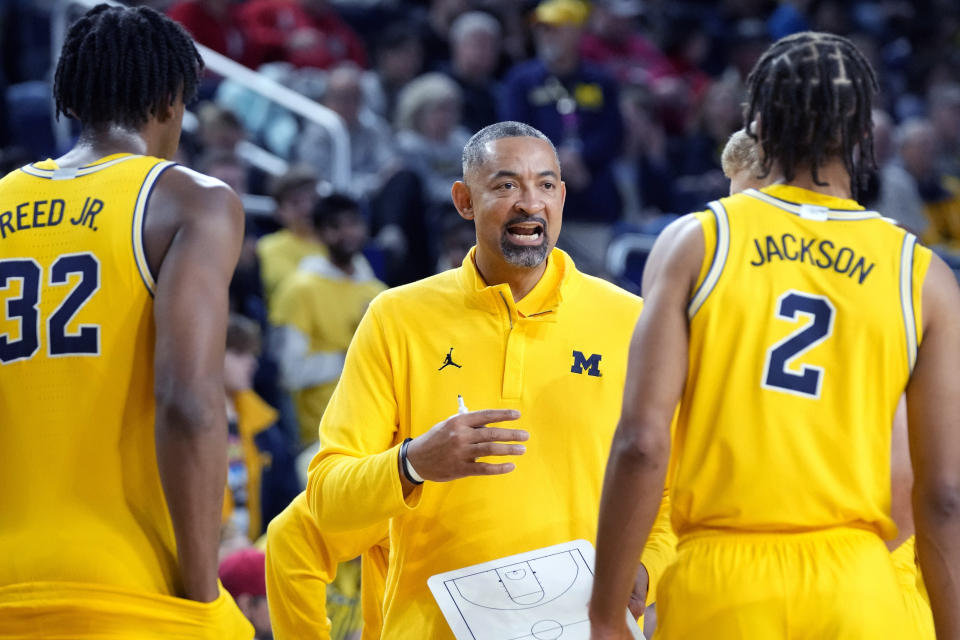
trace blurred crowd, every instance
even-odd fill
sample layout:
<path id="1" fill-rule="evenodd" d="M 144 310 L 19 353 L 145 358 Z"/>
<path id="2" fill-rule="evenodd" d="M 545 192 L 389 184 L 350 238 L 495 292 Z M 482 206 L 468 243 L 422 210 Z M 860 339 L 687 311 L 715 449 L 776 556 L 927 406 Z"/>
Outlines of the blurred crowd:
<path id="1" fill-rule="evenodd" d="M 876 68 L 881 93 L 874 114 L 877 173 L 860 202 L 900 222 L 954 262 L 960 247 L 960 5 L 951 0 L 780 0 L 540 0 L 147 0 L 188 28 L 198 42 L 329 108 L 340 117 L 350 142 L 349 181 L 339 180 L 332 131 L 223 76 L 207 71 L 199 103 L 190 106 L 177 161 L 223 180 L 243 196 L 248 213 L 246 242 L 231 288 L 232 312 L 225 367 L 232 438 L 225 553 L 261 536 L 267 522 L 301 490 L 305 468 L 316 446 L 317 425 L 339 376 L 346 348 L 368 303 L 378 292 L 460 264 L 474 242 L 472 225 L 460 219 L 450 203 L 450 184 L 460 176 L 461 150 L 472 132 L 499 120 L 520 120 L 541 129 L 557 146 L 568 191 L 561 244 L 582 268 L 636 290 L 643 261 L 630 258 L 630 238 L 650 238 L 674 218 L 728 193 L 719 154 L 730 135 L 740 127 L 746 74 L 769 42 L 807 28 L 848 35 Z M 0 0 L 0 158 L 3 171 L 63 152 L 70 141 L 51 119 L 50 84 L 61 0 Z M 85 8 L 66 7 L 68 20 Z"/>

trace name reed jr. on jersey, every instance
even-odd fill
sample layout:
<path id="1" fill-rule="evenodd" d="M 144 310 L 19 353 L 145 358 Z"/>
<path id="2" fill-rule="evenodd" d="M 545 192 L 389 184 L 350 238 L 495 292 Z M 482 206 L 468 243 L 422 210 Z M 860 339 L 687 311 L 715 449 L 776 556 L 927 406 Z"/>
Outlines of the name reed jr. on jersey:
<path id="1" fill-rule="evenodd" d="M 814 238 L 798 238 L 789 232 L 778 236 L 766 235 L 764 239 L 754 238 L 753 242 L 756 250 L 756 258 L 749 263 L 757 268 L 776 260 L 797 261 L 826 270 L 831 269 L 840 274 L 847 274 L 849 278 L 857 277 L 859 285 L 864 283 L 876 264 L 872 261 L 868 263 L 864 256 L 858 256 L 852 248 L 844 246 L 837 249 L 835 244 L 829 240 L 818 240 Z"/>
<path id="2" fill-rule="evenodd" d="M 0 213 L 0 239 L 5 239 L 9 234 L 30 229 L 59 226 L 65 218 L 65 212 L 68 208 L 66 202 L 61 199 L 53 199 L 21 203 L 11 210 Z M 95 224 L 96 215 L 104 208 L 104 202 L 96 198 L 87 197 L 76 216 L 66 218 L 73 226 L 86 226 L 92 230 L 97 231 Z"/>

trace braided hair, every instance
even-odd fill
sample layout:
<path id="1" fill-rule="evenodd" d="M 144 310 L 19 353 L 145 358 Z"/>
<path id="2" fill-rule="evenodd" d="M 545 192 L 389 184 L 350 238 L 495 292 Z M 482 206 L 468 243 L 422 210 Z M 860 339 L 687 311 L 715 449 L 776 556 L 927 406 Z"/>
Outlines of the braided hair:
<path id="1" fill-rule="evenodd" d="M 96 128 L 113 124 L 138 130 L 152 117 L 164 118 L 167 109 L 179 98 L 188 103 L 195 97 L 203 62 L 191 38 L 181 26 L 154 10 L 146 7 L 126 8 L 100 4 L 90 10 L 71 26 L 64 42 L 54 77 L 54 94 L 57 118 L 61 114 L 77 118 L 84 127 Z"/>
<path id="2" fill-rule="evenodd" d="M 864 188 L 871 173 L 876 170 L 872 136 L 871 103 L 878 87 L 874 71 L 862 53 L 846 38 L 828 33 L 802 32 L 778 40 L 761 56 L 747 79 L 747 104 L 744 115 L 745 128 L 760 145 L 763 152 L 761 177 L 767 177 L 776 161 L 787 180 L 794 180 L 797 167 L 809 167 L 815 184 L 822 185 L 817 171 L 830 157 L 841 156 L 851 180 L 850 186 L 854 197 Z M 759 133 L 750 124 L 759 121 Z"/>

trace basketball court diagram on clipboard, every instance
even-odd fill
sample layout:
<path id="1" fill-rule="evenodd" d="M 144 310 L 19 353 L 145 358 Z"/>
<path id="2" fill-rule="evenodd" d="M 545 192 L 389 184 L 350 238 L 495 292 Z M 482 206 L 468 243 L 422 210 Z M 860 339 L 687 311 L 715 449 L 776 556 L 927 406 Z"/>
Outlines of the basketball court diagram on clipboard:
<path id="1" fill-rule="evenodd" d="M 589 640 L 589 625 L 587 610 L 593 579 L 594 548 L 586 540 L 577 540 L 433 576 L 427 582 L 457 640 Z M 635 638 L 644 638 L 628 613 L 628 622 Z"/>

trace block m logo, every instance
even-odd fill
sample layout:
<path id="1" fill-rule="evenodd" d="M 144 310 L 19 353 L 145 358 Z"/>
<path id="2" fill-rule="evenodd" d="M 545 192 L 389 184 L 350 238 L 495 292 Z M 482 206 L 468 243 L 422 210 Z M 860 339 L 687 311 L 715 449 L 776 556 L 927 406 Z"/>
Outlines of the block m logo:
<path id="1" fill-rule="evenodd" d="M 585 369 L 589 376 L 600 377 L 601 373 L 599 367 L 602 356 L 599 354 L 593 354 L 588 358 L 580 351 L 575 350 L 572 352 L 573 360 L 573 364 L 571 368 L 572 373 L 582 374 Z"/>

